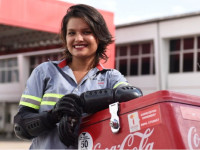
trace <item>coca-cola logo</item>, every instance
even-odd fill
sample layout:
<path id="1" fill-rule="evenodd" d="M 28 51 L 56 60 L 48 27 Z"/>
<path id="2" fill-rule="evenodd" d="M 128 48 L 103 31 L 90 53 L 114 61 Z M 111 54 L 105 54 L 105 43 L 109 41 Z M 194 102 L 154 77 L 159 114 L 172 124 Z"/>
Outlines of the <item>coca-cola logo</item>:
<path id="1" fill-rule="evenodd" d="M 131 133 L 133 134 L 128 134 L 124 139 L 121 144 L 117 145 L 111 146 L 111 148 L 105 148 L 105 150 L 110 150 L 108 149 L 113 150 L 119 149 L 121 150 L 126 149 L 130 149 L 130 148 L 134 150 L 143 149 L 145 149 L 152 150 L 154 145 L 154 142 L 149 142 L 149 138 L 152 134 L 154 130 L 154 127 L 153 129 L 147 128 L 149 129 L 146 129 L 144 133 L 139 132 Z M 102 149 L 102 147 L 105 147 L 100 144 L 102 143 L 96 143 L 98 144 L 94 145 L 94 149 Z M 135 138 L 138 137 L 140 138 L 140 143 L 136 145 L 135 142 Z"/>
<path id="2" fill-rule="evenodd" d="M 194 127 L 190 127 L 189 131 L 188 132 L 188 145 L 190 150 L 196 149 L 200 149 L 200 138 L 198 132 L 197 134 L 197 129 Z"/>

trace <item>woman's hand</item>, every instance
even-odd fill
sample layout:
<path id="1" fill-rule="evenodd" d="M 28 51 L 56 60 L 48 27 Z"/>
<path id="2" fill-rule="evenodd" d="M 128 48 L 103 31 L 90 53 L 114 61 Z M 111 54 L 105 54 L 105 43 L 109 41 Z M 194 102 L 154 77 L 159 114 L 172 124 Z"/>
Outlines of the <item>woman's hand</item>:
<path id="1" fill-rule="evenodd" d="M 82 112 L 80 106 L 79 108 L 80 99 L 78 95 L 73 94 L 69 94 L 64 96 L 56 103 L 56 104 L 52 110 L 50 111 L 52 118 L 53 119 L 55 123 L 59 122 L 62 117 L 65 116 L 77 117 L 81 117 Z"/>
<path id="2" fill-rule="evenodd" d="M 62 143 L 66 145 L 67 146 L 78 146 L 78 138 L 79 130 L 81 122 L 81 117 L 76 117 L 64 116 L 60 121 L 59 123 L 58 132 L 59 137 Z"/>

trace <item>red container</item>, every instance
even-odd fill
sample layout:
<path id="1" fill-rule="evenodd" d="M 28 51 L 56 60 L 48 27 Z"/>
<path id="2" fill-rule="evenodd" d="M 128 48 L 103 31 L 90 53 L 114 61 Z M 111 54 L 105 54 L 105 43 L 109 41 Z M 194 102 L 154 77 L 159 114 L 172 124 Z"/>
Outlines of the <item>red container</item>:
<path id="1" fill-rule="evenodd" d="M 189 95 L 177 93 L 169 91 L 160 91 L 126 102 L 119 104 L 119 111 L 120 129 L 118 133 L 112 133 L 110 125 L 110 122 L 111 115 L 108 108 L 104 110 L 96 113 L 83 119 L 80 132 L 79 139 L 79 149 L 200 149 L 200 97 Z"/>

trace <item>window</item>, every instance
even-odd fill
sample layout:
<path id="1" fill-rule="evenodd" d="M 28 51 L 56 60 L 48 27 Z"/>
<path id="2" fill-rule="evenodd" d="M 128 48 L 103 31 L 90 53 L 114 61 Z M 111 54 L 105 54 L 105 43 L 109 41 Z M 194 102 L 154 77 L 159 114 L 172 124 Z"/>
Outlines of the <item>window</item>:
<path id="1" fill-rule="evenodd" d="M 44 55 L 31 56 L 30 59 L 30 74 L 32 72 L 34 68 L 38 66 L 40 64 L 49 60 L 53 61 L 58 60 L 62 59 L 61 58 L 61 54 L 56 54 L 58 53 L 54 54 L 50 54 Z"/>
<path id="2" fill-rule="evenodd" d="M 13 58 L 9 59 L 4 59 L 0 60 L 0 83 L 5 83 L 18 82 L 19 80 L 19 76 L 18 67 L 17 58 Z"/>
<path id="3" fill-rule="evenodd" d="M 121 56 L 126 56 L 127 54 L 127 46 L 123 46 L 119 48 L 120 57 Z"/>
<path id="4" fill-rule="evenodd" d="M 200 71 L 200 67 L 199 69 L 198 64 L 200 61 L 200 37 L 185 37 L 187 38 L 171 39 L 170 42 L 170 46 L 169 71 L 170 73 L 189 72 Z"/>
<path id="5" fill-rule="evenodd" d="M 197 65 L 198 63 L 197 67 L 197 71 L 200 71 L 200 37 L 198 37 L 197 40 Z"/>
<path id="6" fill-rule="evenodd" d="M 116 47 L 116 69 L 118 69 L 123 75 L 128 76 L 133 76 L 146 75 L 155 74 L 154 63 L 154 59 L 153 46 L 152 42 L 144 42 L 142 43 L 135 43 L 119 46 Z"/>
<path id="7" fill-rule="evenodd" d="M 179 57 L 180 59 L 179 54 L 173 54 L 175 55 L 171 55 L 170 58 L 170 72 L 175 72 L 173 73 L 178 72 L 179 72 L 179 61 L 180 63 L 179 59 Z"/>
<path id="8" fill-rule="evenodd" d="M 175 40 L 170 40 L 170 51 L 179 51 L 180 49 L 180 39 L 173 39 Z"/>
<path id="9" fill-rule="evenodd" d="M 121 59 L 120 61 L 119 59 L 119 64 L 120 72 L 124 75 L 126 76 L 127 74 L 127 59 Z"/>
<path id="10" fill-rule="evenodd" d="M 200 71 L 200 52 L 199 51 L 197 57 L 198 57 L 197 61 L 198 61 L 197 67 L 197 71 Z"/>
<path id="11" fill-rule="evenodd" d="M 194 58 L 193 57 L 193 53 L 187 53 L 183 55 L 183 70 L 184 72 L 193 71 L 193 62 Z"/>

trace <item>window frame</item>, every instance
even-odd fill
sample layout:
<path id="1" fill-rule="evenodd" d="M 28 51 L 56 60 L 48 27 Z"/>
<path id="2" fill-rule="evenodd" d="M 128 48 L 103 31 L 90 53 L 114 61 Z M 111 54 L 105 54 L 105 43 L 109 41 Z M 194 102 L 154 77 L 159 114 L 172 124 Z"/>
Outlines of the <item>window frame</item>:
<path id="1" fill-rule="evenodd" d="M 172 55 L 178 54 L 179 56 L 179 69 L 177 72 L 173 72 L 169 71 L 171 70 L 170 65 L 171 67 L 170 61 L 169 61 L 169 66 L 169 70 L 168 69 L 169 74 L 182 73 L 194 72 L 198 72 L 198 53 L 200 53 L 200 47 L 198 50 L 198 41 L 197 41 L 200 36 L 187 36 L 185 37 L 178 37 L 169 39 L 169 59 L 170 60 L 171 58 L 171 54 Z M 194 71 L 184 71 L 184 54 L 190 54 L 188 53 L 193 53 L 193 68 L 192 70 Z M 171 51 L 170 48 L 171 47 L 170 42 L 172 40 L 176 40 L 174 39 L 179 39 L 180 41 L 180 50 L 178 51 Z M 191 38 L 195 39 L 193 41 L 193 49 L 184 49 L 184 39 L 189 39 L 187 38 Z"/>
<path id="2" fill-rule="evenodd" d="M 13 58 L 2 59 L 1 58 L 0 63 L 4 62 L 4 66 L 0 66 L 0 83 L 2 84 L 19 82 L 19 74 L 18 61 L 17 57 L 15 57 Z M 9 71 L 11 73 L 10 80 L 9 77 Z M 11 63 L 11 66 L 9 66 L 9 63 Z M 4 79 L 3 79 L 2 75 L 3 76 L 4 73 Z"/>
<path id="3" fill-rule="evenodd" d="M 137 42 L 125 44 L 117 45 L 116 47 L 116 51 L 115 68 L 120 71 L 120 60 L 126 59 L 127 61 L 127 71 L 125 76 L 139 76 L 150 75 L 154 75 L 155 73 L 155 63 L 154 48 L 153 41 L 144 41 L 140 42 Z M 142 58 L 150 58 L 150 67 L 149 74 L 142 74 Z M 138 66 L 137 75 L 131 75 L 131 60 L 133 59 L 137 59 L 138 61 Z M 139 45 L 139 51 L 138 55 L 131 55 L 131 46 L 133 45 Z M 144 54 L 142 54 L 142 45 L 144 44 L 150 44 L 150 53 Z M 124 47 L 125 45 L 127 48 L 127 55 L 125 56 L 120 56 L 120 47 Z M 124 75 L 123 72 L 122 74 Z"/>

